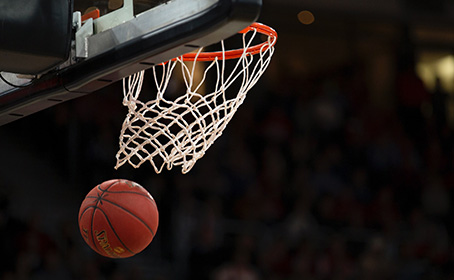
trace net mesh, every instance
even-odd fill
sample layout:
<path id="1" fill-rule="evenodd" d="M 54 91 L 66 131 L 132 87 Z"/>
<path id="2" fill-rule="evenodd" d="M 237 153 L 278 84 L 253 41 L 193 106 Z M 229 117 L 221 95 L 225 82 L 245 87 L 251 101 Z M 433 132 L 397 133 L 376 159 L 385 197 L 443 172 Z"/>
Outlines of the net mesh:
<path id="1" fill-rule="evenodd" d="M 123 88 L 124 94 L 123 105 L 129 109 L 121 130 L 119 151 L 116 156 L 117 160 L 116 169 L 127 162 L 136 168 L 149 161 L 156 172 L 160 173 L 165 166 L 169 170 L 174 166 L 181 166 L 183 173 L 187 173 L 221 134 L 245 98 L 247 93 L 256 83 L 268 66 L 274 51 L 274 38 L 269 36 L 256 55 L 251 55 L 248 51 L 258 33 L 256 29 L 242 34 L 242 51 L 238 58 L 233 59 L 233 66 L 226 65 L 226 54 L 224 42 L 220 42 L 221 48 L 220 57 L 215 57 L 212 61 L 206 62 L 200 61 L 203 54 L 202 49 L 192 55 L 193 61 L 188 61 L 182 56 L 151 68 L 157 92 L 150 98 L 140 97 L 144 78 L 144 72 L 139 72 L 123 80 Z M 181 73 L 181 78 L 183 82 L 183 90 L 176 98 L 169 93 L 169 86 L 172 75 L 178 68 Z M 196 77 L 199 72 L 201 66 L 203 70 L 201 77 Z M 215 76 L 214 83 L 209 79 Z"/>

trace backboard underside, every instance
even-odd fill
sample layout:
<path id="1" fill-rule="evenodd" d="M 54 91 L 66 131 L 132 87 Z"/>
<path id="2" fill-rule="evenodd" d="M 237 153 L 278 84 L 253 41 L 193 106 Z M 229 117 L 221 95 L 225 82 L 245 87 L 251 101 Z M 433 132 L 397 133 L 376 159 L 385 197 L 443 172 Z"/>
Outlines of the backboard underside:
<path id="1" fill-rule="evenodd" d="M 8 123 L 62 102 L 88 94 L 98 90 L 125 77 L 201 47 L 211 45 L 231 36 L 248 26 L 258 18 L 262 0 L 170 0 L 138 14 L 129 14 L 130 19 L 115 22 L 104 30 L 97 30 L 100 21 L 106 22 L 106 15 L 96 19 L 87 20 L 83 25 L 79 23 L 80 27 L 76 29 L 74 47 L 69 61 L 54 70 L 44 74 L 30 85 L 25 87 L 9 89 L 0 93 L 0 125 Z M 124 0 L 125 7 L 133 0 Z"/>

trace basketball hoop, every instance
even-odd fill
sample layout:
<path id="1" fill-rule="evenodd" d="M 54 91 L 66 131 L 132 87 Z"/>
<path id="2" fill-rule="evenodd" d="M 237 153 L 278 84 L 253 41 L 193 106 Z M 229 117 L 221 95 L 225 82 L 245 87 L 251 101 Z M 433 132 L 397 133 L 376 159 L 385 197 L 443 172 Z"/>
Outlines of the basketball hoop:
<path id="1" fill-rule="evenodd" d="M 271 60 L 278 34 L 271 28 L 259 23 L 255 23 L 239 32 L 242 36 L 242 48 L 225 51 L 224 41 L 220 41 L 222 51 L 212 52 L 203 52 L 201 48 L 196 52 L 183 55 L 151 68 L 157 92 L 150 100 L 139 100 L 144 77 L 144 70 L 122 80 L 124 94 L 123 105 L 128 108 L 128 113 L 125 119 L 121 130 L 119 151 L 116 156 L 117 160 L 115 168 L 118 168 L 127 162 L 136 168 L 148 160 L 158 174 L 166 166 L 169 170 L 174 166 L 181 166 L 183 173 L 187 173 L 221 134 L 245 98 L 247 93 L 251 89 L 266 70 Z M 181 66 L 181 75 L 184 82 L 184 93 L 173 99 L 169 89 L 170 79 L 174 70 L 177 66 Z M 206 67 L 198 82 L 195 78 L 196 74 L 196 67 Z M 259 34 L 264 35 L 266 39 L 261 43 L 254 44 Z M 212 86 L 206 81 L 210 75 L 215 76 L 215 81 Z M 226 64 L 227 61 L 233 61 L 232 66 Z"/>

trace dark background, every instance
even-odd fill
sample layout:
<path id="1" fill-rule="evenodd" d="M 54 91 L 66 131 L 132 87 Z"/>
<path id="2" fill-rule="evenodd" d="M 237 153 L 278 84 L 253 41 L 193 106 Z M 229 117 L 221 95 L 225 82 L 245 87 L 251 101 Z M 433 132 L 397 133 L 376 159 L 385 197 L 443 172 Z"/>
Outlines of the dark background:
<path id="1" fill-rule="evenodd" d="M 121 105 L 122 95 L 121 83 L 117 83 L 94 94 L 62 104 L 0 128 L 0 242 L 1 246 L 0 279 L 292 279 L 454 279 L 453 230 L 453 202 L 454 168 L 453 163 L 454 3 L 450 1 L 370 0 L 331 1 L 327 0 L 265 0 L 260 21 L 274 27 L 279 35 L 276 52 L 269 69 L 250 93 L 226 130 L 189 174 L 183 175 L 178 167 L 157 175 L 148 163 L 136 169 L 124 165 L 117 172 L 114 168 L 120 128 L 127 109 Z M 160 213 L 160 225 L 156 237 L 145 251 L 129 260 L 111 260 L 98 256 L 84 244 L 77 227 L 77 212 L 86 193 L 97 184 L 112 178 L 131 179 L 146 187 L 156 200 Z M 304 9 L 315 14 L 315 21 L 308 25 L 300 23 L 297 16 Z"/>

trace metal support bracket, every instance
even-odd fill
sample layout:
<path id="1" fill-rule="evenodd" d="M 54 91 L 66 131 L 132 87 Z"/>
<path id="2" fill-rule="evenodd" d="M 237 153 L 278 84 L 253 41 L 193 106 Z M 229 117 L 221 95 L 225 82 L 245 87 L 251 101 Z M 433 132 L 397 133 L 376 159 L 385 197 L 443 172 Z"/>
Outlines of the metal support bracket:
<path id="1" fill-rule="evenodd" d="M 75 38 L 75 46 L 76 52 L 75 54 L 76 58 L 88 58 L 89 55 L 88 50 L 88 38 L 94 34 L 94 26 L 93 22 L 94 22 L 92 18 L 87 19 L 84 23 L 76 33 Z"/>
<path id="2" fill-rule="evenodd" d="M 99 33 L 121 24 L 134 18 L 134 13 L 133 0 L 124 0 L 122 8 L 118 9 L 107 14 L 99 18 L 95 19 L 94 23 L 95 29 L 95 33 Z"/>

